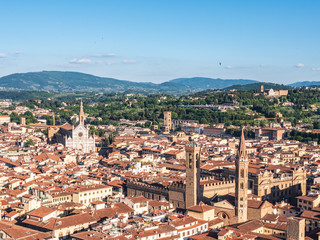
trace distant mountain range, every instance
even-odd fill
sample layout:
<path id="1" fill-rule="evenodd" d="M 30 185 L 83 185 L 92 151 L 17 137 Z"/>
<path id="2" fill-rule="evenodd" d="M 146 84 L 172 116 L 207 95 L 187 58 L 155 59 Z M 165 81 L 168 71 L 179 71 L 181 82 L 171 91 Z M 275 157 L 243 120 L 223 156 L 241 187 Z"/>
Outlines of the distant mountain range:
<path id="1" fill-rule="evenodd" d="M 297 82 L 290 84 L 288 84 L 288 86 L 295 87 L 305 87 L 312 86 L 316 86 L 320 85 L 320 81 L 304 81 L 302 82 Z"/>
<path id="2" fill-rule="evenodd" d="M 90 91 L 97 92 L 127 92 L 166 93 L 180 93 L 200 91 L 208 89 L 219 89 L 238 84 L 248 84 L 258 82 L 253 80 L 239 79 L 226 80 L 220 79 L 203 78 L 199 77 L 191 78 L 182 78 L 176 79 L 159 84 L 147 82 L 135 82 L 110 78 L 98 77 L 93 75 L 76 72 L 48 71 L 43 71 L 41 72 L 17 73 L 6 76 L 0 78 L 0 87 L 9 90 L 39 90 L 65 92 L 86 92 Z"/>
<path id="3" fill-rule="evenodd" d="M 0 78 L 0 88 L 3 90 L 18 90 L 41 91 L 70 92 L 121 92 L 128 93 L 132 92 L 137 93 L 159 93 L 178 94 L 195 92 L 210 89 L 237 89 L 242 90 L 259 89 L 261 84 L 263 84 L 267 90 L 267 88 L 272 88 L 277 89 L 287 87 L 283 85 L 268 83 L 263 83 L 254 80 L 242 79 L 216 79 L 200 77 L 188 78 L 180 78 L 157 84 L 149 82 L 136 82 L 111 78 L 99 77 L 93 75 L 76 72 L 50 71 L 43 71 L 41 72 L 17 73 L 6 76 Z M 288 87 L 295 87 L 315 85 L 320 85 L 320 82 L 296 82 L 298 83 L 289 84 Z"/>

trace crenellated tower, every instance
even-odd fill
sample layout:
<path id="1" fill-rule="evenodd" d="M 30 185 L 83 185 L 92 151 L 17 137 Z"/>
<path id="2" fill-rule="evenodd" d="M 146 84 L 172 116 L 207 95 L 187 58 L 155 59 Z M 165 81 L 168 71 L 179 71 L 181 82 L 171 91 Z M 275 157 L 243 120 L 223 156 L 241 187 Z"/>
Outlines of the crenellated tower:
<path id="1" fill-rule="evenodd" d="M 186 208 L 193 206 L 198 204 L 200 196 L 201 191 L 200 188 L 200 145 L 196 143 L 191 143 L 193 144 L 187 144 L 185 149 L 186 153 L 186 190 L 185 194 L 186 198 Z"/>
<path id="2" fill-rule="evenodd" d="M 241 136 L 235 164 L 236 166 L 235 191 L 235 213 L 238 219 L 238 223 L 244 222 L 247 221 L 248 195 L 247 197 L 248 191 L 248 157 L 247 155 L 245 142 L 244 133 L 243 128 Z"/>

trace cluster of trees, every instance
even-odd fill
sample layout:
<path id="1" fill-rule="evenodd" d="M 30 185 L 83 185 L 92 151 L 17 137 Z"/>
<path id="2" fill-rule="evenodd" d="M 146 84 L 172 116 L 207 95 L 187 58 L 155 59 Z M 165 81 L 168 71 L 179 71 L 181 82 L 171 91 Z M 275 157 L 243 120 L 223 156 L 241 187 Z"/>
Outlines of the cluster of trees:
<path id="1" fill-rule="evenodd" d="M 295 108 L 302 109 L 302 107 L 307 108 L 309 108 L 311 104 L 319 103 L 320 101 L 320 91 L 301 88 L 302 89 L 296 89 L 290 90 L 287 98 L 288 100 L 289 101 L 295 104 Z"/>
<path id="2" fill-rule="evenodd" d="M 320 138 L 320 134 L 316 133 L 308 132 L 301 132 L 296 130 L 292 130 L 290 134 L 289 139 L 296 140 L 302 142 L 307 142 L 314 141 L 319 143 Z"/>
<path id="3" fill-rule="evenodd" d="M 10 115 L 10 119 L 12 123 L 13 122 L 20 123 L 22 117 L 26 118 L 26 124 L 32 123 L 36 123 L 37 121 L 35 117 L 30 111 L 26 111 L 24 114 L 20 114 L 20 115 L 14 112 L 13 111 Z"/>
<path id="4" fill-rule="evenodd" d="M 240 137 L 242 133 L 242 129 L 240 128 L 227 128 L 226 131 L 226 133 L 236 137 Z M 251 128 L 244 128 L 244 134 L 245 138 L 253 138 L 255 137 L 255 133 L 253 132 Z"/>
<path id="5" fill-rule="evenodd" d="M 164 95 L 146 95 L 104 94 L 91 93 L 75 94 L 57 94 L 50 99 L 45 99 L 40 102 L 31 100 L 21 103 L 32 109 L 36 107 L 51 109 L 56 113 L 56 124 L 63 124 L 65 121 L 75 125 L 75 120 L 72 120 L 72 116 L 79 113 L 79 106 L 80 98 L 84 98 L 84 110 L 91 118 L 87 118 L 87 123 L 94 125 L 115 123 L 121 119 L 126 119 L 134 121 L 139 120 L 148 120 L 146 127 L 150 127 L 153 124 L 161 124 L 164 111 L 171 111 L 173 119 L 197 120 L 201 123 L 213 125 L 213 124 L 224 123 L 228 126 L 232 125 L 241 126 L 253 126 L 258 125 L 263 126 L 269 121 L 279 121 L 279 114 L 282 114 L 284 119 L 291 122 L 294 125 L 301 121 L 312 123 L 318 128 L 318 123 L 313 120 L 313 117 L 320 114 L 320 111 L 306 111 L 310 105 L 320 103 L 320 91 L 301 89 L 289 90 L 289 94 L 278 99 L 277 98 L 271 99 L 261 95 L 257 95 L 257 90 L 231 92 L 215 90 L 209 90 L 189 95 L 180 96 Z M 223 104 L 232 102 L 238 104 L 239 108 L 234 110 L 229 110 L 225 112 L 213 109 L 203 108 L 181 107 L 190 105 Z M 294 107 L 286 107 L 281 104 L 288 101 L 294 103 Z M 27 114 L 27 123 L 35 121 L 35 118 Z M 52 116 L 44 116 L 47 120 L 48 124 L 52 124 Z M 20 116 L 13 115 L 12 119 L 17 122 Z M 262 117 L 269 118 L 269 120 L 257 120 Z"/>

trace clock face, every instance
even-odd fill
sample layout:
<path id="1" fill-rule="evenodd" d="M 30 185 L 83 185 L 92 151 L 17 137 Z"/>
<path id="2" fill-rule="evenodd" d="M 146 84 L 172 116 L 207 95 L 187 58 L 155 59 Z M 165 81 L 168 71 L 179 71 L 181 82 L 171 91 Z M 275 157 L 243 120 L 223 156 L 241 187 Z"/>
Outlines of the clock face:
<path id="1" fill-rule="evenodd" d="M 80 137 L 84 136 L 83 135 L 83 133 L 81 132 L 77 135 Z"/>

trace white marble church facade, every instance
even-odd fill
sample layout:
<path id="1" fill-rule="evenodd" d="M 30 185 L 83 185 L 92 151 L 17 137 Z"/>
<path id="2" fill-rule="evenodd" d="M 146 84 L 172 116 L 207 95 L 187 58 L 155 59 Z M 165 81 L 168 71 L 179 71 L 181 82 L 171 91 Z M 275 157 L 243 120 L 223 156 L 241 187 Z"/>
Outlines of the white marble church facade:
<path id="1" fill-rule="evenodd" d="M 55 141 L 63 143 L 65 147 L 71 148 L 79 151 L 83 153 L 86 153 L 95 152 L 95 136 L 89 134 L 89 129 L 84 125 L 85 115 L 83 111 L 83 104 L 81 100 L 79 119 L 78 125 L 74 127 L 67 123 L 61 126 L 60 125 L 60 129 L 56 135 L 55 133 Z"/>
<path id="2" fill-rule="evenodd" d="M 66 138 L 65 142 L 65 146 L 70 148 L 75 149 L 82 151 L 82 153 L 87 153 L 96 151 L 95 150 L 95 137 L 89 135 L 89 131 L 85 125 L 80 124 L 75 127 L 72 128 L 72 132 L 70 136 L 65 136 Z"/>

